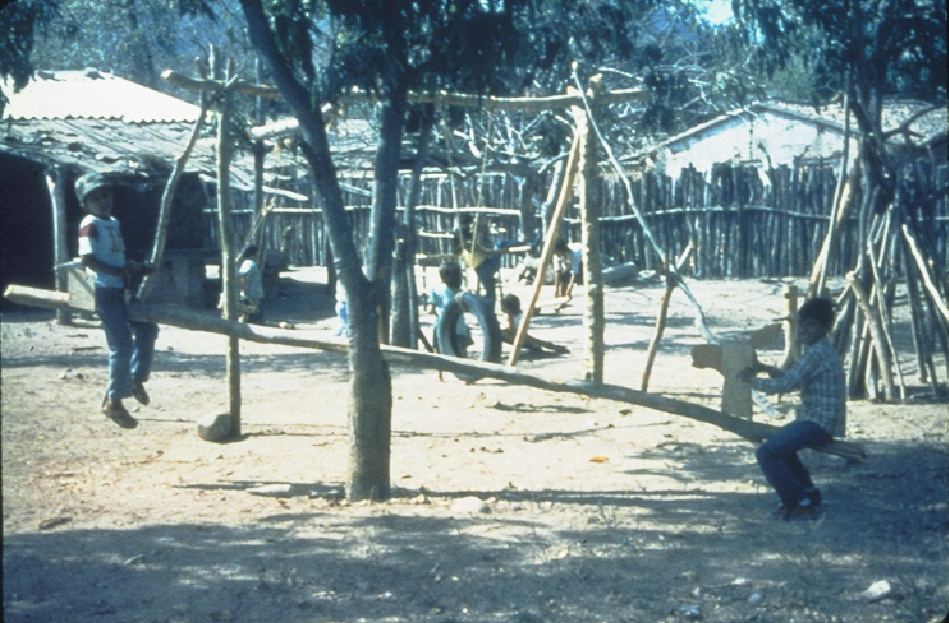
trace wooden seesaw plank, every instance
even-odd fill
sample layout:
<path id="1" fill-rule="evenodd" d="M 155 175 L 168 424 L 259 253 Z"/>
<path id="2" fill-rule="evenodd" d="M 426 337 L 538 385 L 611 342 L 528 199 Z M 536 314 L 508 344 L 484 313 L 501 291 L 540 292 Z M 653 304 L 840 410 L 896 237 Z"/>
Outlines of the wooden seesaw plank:
<path id="1" fill-rule="evenodd" d="M 560 383 L 524 373 L 505 365 L 485 363 L 386 345 L 381 345 L 382 355 L 387 361 L 411 366 L 497 379 L 511 383 L 554 392 L 575 394 L 638 405 L 710 424 L 753 442 L 761 442 L 779 430 L 776 426 L 744 419 L 703 406 L 656 394 L 608 384 L 595 385 L 584 382 Z M 219 318 L 197 311 L 166 306 L 137 304 L 129 307 L 130 316 L 136 320 L 234 336 L 249 341 L 344 352 L 348 351 L 348 339 L 317 337 L 316 333 L 263 327 Z M 11 300 L 23 304 L 56 309 L 69 309 L 68 294 L 11 284 L 3 294 Z M 833 441 L 818 451 L 860 462 L 867 456 L 861 446 L 853 442 Z"/>

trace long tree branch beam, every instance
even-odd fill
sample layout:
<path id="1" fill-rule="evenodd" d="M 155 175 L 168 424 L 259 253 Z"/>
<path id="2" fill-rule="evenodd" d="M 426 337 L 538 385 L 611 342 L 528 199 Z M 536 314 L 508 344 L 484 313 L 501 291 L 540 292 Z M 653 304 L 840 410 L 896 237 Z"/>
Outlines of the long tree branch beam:
<path id="1" fill-rule="evenodd" d="M 387 361 L 415 367 L 496 379 L 510 383 L 560 393 L 567 393 L 633 404 L 707 423 L 752 442 L 760 442 L 770 437 L 778 430 L 776 426 L 744 419 L 703 406 L 660 395 L 609 384 L 595 385 L 583 382 L 561 383 L 518 371 L 506 365 L 485 363 L 385 345 L 381 345 L 382 354 Z M 348 340 L 344 338 L 327 338 L 324 333 L 276 329 L 227 320 L 202 312 L 169 306 L 134 304 L 128 309 L 131 319 L 232 336 L 248 341 L 346 353 L 348 349 Z M 14 302 L 51 309 L 70 309 L 68 294 L 43 289 L 11 284 L 4 293 L 5 297 Z M 858 443 L 844 441 L 834 441 L 818 450 L 853 461 L 864 460 L 867 455 Z"/>
<path id="2" fill-rule="evenodd" d="M 482 109 L 492 111 L 508 111 L 541 112 L 552 109 L 563 109 L 583 105 L 582 96 L 575 94 L 568 94 L 543 97 L 505 97 L 486 95 L 447 93 L 442 91 L 433 93 L 409 93 L 409 102 L 415 104 L 432 104 Z M 288 135 L 297 131 L 300 125 L 296 119 L 284 119 L 254 128 L 249 132 L 254 139 L 270 139 Z M 626 89 L 607 92 L 597 96 L 597 105 L 605 105 L 633 102 L 646 101 L 649 97 L 649 91 L 642 89 Z M 212 81 L 201 81 L 183 77 L 169 70 L 161 74 L 164 78 L 183 88 L 213 90 L 218 90 L 223 87 Z M 378 98 L 374 95 L 364 92 L 357 91 L 341 96 L 340 102 L 345 104 L 368 103 L 379 102 Z M 234 88 L 239 92 L 244 93 L 245 84 L 237 82 Z M 332 105 L 324 104 L 323 109 L 324 114 L 331 113 Z M 273 87 L 255 87 L 271 89 Z"/>
<path id="3" fill-rule="evenodd" d="M 261 86 L 240 80 L 231 81 L 227 83 L 218 80 L 190 78 L 172 70 L 166 70 L 161 73 L 162 78 L 181 88 L 188 90 L 213 92 L 227 90 L 247 95 L 263 97 L 270 99 L 277 99 L 282 97 L 281 92 L 276 87 Z"/>
<path id="4" fill-rule="evenodd" d="M 571 150 L 567 162 L 562 185 L 559 192 L 558 201 L 548 227 L 547 236 L 543 247 L 530 302 L 526 307 L 517 330 L 511 354 L 508 363 L 510 367 L 516 366 L 521 348 L 527 333 L 530 321 L 538 301 L 547 268 L 553 254 L 554 245 L 566 206 L 573 194 L 573 184 L 580 153 L 582 148 L 580 135 L 576 135 L 573 139 Z"/>
<path id="5" fill-rule="evenodd" d="M 945 322 L 949 324 L 949 310 L 936 285 L 926 261 L 912 232 L 907 224 L 903 222 L 901 229 L 906 247 L 917 266 L 922 280 L 922 284 L 928 292 L 931 300 L 934 306 L 942 316 Z"/>

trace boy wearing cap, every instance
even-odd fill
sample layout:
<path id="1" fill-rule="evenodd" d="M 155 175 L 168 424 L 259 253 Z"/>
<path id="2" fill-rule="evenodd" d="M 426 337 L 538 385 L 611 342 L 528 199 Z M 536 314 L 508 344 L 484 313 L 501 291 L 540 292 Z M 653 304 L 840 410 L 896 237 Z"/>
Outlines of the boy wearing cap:
<path id="1" fill-rule="evenodd" d="M 125 397 L 134 396 L 141 404 L 148 404 L 149 397 L 144 387 L 149 375 L 158 327 L 154 324 L 129 321 L 125 295 L 126 280 L 131 277 L 152 272 L 152 268 L 145 264 L 125 259 L 125 248 L 118 221 L 112 216 L 113 196 L 109 180 L 101 174 L 89 174 L 77 179 L 76 194 L 83 208 L 87 213 L 81 222 L 79 236 L 79 253 L 83 265 L 94 277 L 96 311 L 101 320 L 109 348 L 109 382 L 102 405 L 103 414 L 124 428 L 134 428 L 138 424 L 121 402 Z"/>

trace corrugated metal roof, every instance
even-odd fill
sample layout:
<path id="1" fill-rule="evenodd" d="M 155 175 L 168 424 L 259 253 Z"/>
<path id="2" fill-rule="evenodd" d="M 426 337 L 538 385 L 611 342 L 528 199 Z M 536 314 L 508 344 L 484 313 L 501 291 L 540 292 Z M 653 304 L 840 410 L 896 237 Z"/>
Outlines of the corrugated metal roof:
<path id="1" fill-rule="evenodd" d="M 120 171 L 137 172 L 169 171 L 187 143 L 201 108 L 173 97 L 108 74 L 91 75 L 77 71 L 40 72 L 19 94 L 4 85 L 4 91 L 10 99 L 0 123 L 0 151 L 39 162 L 98 172 Z M 213 129 L 206 124 L 184 170 L 212 177 L 216 174 L 216 140 Z M 239 152 L 234 155 L 231 171 L 231 186 L 246 190 L 253 188 L 253 158 L 249 153 Z M 276 183 L 274 170 L 295 165 L 295 160 L 290 153 L 270 153 L 265 160 L 265 180 Z"/>
<path id="2" fill-rule="evenodd" d="M 4 118 L 23 120 L 38 119 L 105 119 L 120 120 L 130 123 L 165 122 L 194 122 L 200 111 L 199 107 L 174 97 L 110 74 L 102 73 L 95 70 L 79 71 L 38 71 L 30 82 L 18 93 L 13 92 L 12 84 L 4 83 L 4 90 L 10 101 L 4 111 Z"/>

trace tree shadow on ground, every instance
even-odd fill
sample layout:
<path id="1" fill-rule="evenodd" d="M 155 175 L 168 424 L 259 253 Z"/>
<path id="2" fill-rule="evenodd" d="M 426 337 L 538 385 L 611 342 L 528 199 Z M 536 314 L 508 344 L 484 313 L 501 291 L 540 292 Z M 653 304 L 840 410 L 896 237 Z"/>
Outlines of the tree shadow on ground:
<path id="1" fill-rule="evenodd" d="M 830 458 L 815 461 L 828 508 L 816 522 L 777 522 L 766 519 L 761 495 L 709 490 L 722 477 L 749 476 L 754 466 L 724 469 L 705 454 L 693 454 L 666 444 L 655 451 L 668 453 L 695 488 L 661 491 L 427 491 L 421 504 L 416 491 L 400 490 L 390 502 L 349 507 L 329 504 L 340 486 L 335 483 L 292 484 L 294 494 L 322 498 L 322 505 L 282 512 L 278 506 L 255 526 L 234 527 L 209 522 L 90 530 L 61 528 L 4 537 L 4 620 L 13 623 L 65 621 L 335 620 L 492 621 L 594 622 L 603 620 L 660 621 L 696 606 L 705 621 L 765 620 L 769 621 L 888 620 L 906 623 L 930 620 L 945 607 L 946 449 L 935 444 L 870 443 L 867 463 L 846 468 Z M 872 604 L 860 595 L 872 581 L 886 578 L 895 583 L 902 599 Z M 469 496 L 495 500 L 488 513 L 458 511 L 436 499 Z M 232 496 L 262 481 L 185 485 L 231 492 Z M 575 518 L 572 523 L 544 521 L 548 513 L 565 513 Z"/>

